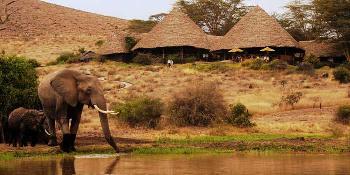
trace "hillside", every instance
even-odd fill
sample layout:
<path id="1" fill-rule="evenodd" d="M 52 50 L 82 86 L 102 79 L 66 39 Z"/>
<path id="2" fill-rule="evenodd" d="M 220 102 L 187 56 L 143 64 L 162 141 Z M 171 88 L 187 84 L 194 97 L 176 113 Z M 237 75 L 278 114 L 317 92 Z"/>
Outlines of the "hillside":
<path id="1" fill-rule="evenodd" d="M 43 62 L 54 59 L 60 52 L 76 50 L 80 47 L 84 47 L 87 49 L 95 49 L 94 43 L 100 39 L 104 39 L 109 35 L 116 33 L 121 36 L 127 27 L 129 21 L 121 19 L 85 12 L 57 5 L 52 4 L 37 0 L 19 0 L 11 7 L 19 10 L 11 18 L 4 31 L 0 31 L 0 37 L 2 41 L 0 44 L 0 50 L 4 50 L 9 53 L 14 53 L 37 59 Z"/>

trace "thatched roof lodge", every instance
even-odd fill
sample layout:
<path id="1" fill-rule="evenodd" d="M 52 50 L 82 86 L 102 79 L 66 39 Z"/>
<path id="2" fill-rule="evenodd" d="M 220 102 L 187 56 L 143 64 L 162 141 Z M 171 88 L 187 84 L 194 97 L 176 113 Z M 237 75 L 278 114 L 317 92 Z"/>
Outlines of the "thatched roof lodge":
<path id="1" fill-rule="evenodd" d="M 216 43 L 211 50 L 215 52 L 226 52 L 232 49 L 236 48 L 243 49 L 245 54 L 264 54 L 259 52 L 261 49 L 267 47 L 272 48 L 277 51 L 272 54 L 277 55 L 286 55 L 292 56 L 298 52 L 303 52 L 303 50 L 299 48 L 298 42 L 277 22 L 277 20 L 270 16 L 261 7 L 257 6 L 249 11 L 224 37 L 221 41 Z"/>
<path id="2" fill-rule="evenodd" d="M 305 51 L 305 55 L 307 56 L 309 55 L 313 55 L 319 58 L 320 58 L 321 61 L 328 61 L 338 63 L 340 63 L 346 60 L 345 54 L 343 53 L 341 49 L 337 49 L 336 45 L 337 44 L 324 41 L 317 41 L 314 40 L 310 41 L 300 41 L 299 44 Z"/>
<path id="3" fill-rule="evenodd" d="M 104 44 L 98 49 L 97 54 L 109 59 L 120 60 L 128 59 L 130 52 L 129 54 L 129 50 L 127 50 L 125 40 L 125 35 L 120 33 L 118 34 L 112 34 L 105 38 L 107 39 L 104 40 Z"/>
<path id="4" fill-rule="evenodd" d="M 178 54 L 182 57 L 191 56 L 195 56 L 200 57 L 204 52 L 208 52 L 210 49 L 208 43 L 207 37 L 203 30 L 192 21 L 182 10 L 178 8 L 174 8 L 168 15 L 147 34 L 142 37 L 141 39 L 132 50 L 136 52 L 149 53 L 160 55 L 164 58 L 167 54 Z"/>

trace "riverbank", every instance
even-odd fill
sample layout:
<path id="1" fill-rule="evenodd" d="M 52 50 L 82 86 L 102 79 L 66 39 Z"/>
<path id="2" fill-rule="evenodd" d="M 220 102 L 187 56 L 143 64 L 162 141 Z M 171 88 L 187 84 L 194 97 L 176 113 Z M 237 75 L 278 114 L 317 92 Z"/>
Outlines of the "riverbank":
<path id="1" fill-rule="evenodd" d="M 327 154 L 342 153 L 350 153 L 350 138 L 336 138 L 331 136 L 312 134 L 291 135 L 271 134 L 259 134 L 245 134 L 225 136 L 188 136 L 183 138 L 171 136 L 171 135 L 160 137 L 154 140 L 140 140 L 134 139 L 116 138 L 121 149 L 121 153 L 134 154 L 200 154 L 204 153 L 214 154 L 240 152 L 258 152 L 281 153 L 323 153 Z M 36 147 L 15 148 L 5 145 L 0 145 L 0 160 L 5 160 L 28 157 L 54 157 L 95 154 L 114 154 L 114 151 L 105 143 L 103 138 L 78 137 L 77 140 L 77 152 L 67 154 L 60 152 L 59 147 L 54 147 L 50 148 L 45 145 L 40 145 Z"/>

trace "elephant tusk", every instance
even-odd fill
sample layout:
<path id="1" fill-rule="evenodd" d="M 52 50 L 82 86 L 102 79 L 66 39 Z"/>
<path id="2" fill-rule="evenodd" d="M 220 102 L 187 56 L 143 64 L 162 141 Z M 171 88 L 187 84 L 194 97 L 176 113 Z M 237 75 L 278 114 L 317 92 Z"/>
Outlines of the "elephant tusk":
<path id="1" fill-rule="evenodd" d="M 94 108 L 98 110 L 100 112 L 106 114 L 118 115 L 120 113 L 116 113 L 115 111 L 107 111 L 109 110 L 105 111 L 101 109 L 96 105 L 94 105 Z"/>
<path id="2" fill-rule="evenodd" d="M 51 134 L 45 129 L 44 128 L 45 133 L 49 136 L 51 136 Z"/>

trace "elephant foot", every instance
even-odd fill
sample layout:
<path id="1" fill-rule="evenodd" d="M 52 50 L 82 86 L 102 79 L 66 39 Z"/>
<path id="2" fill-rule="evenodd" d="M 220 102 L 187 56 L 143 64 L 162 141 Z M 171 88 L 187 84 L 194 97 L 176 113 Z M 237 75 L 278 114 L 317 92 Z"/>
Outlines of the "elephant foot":
<path id="1" fill-rule="evenodd" d="M 48 143 L 48 146 L 53 147 L 58 145 L 56 137 L 52 138 L 51 137 Z"/>
<path id="2" fill-rule="evenodd" d="M 73 146 L 75 145 L 76 134 L 71 134 L 70 138 L 69 142 L 70 140 L 69 147 L 70 145 L 69 149 L 70 151 L 75 152 L 76 150 L 77 149 Z"/>
<path id="3" fill-rule="evenodd" d="M 60 145 L 60 149 L 64 152 L 68 153 L 71 152 L 70 147 L 71 138 L 71 134 L 64 134 L 63 137 L 63 139 Z"/>

